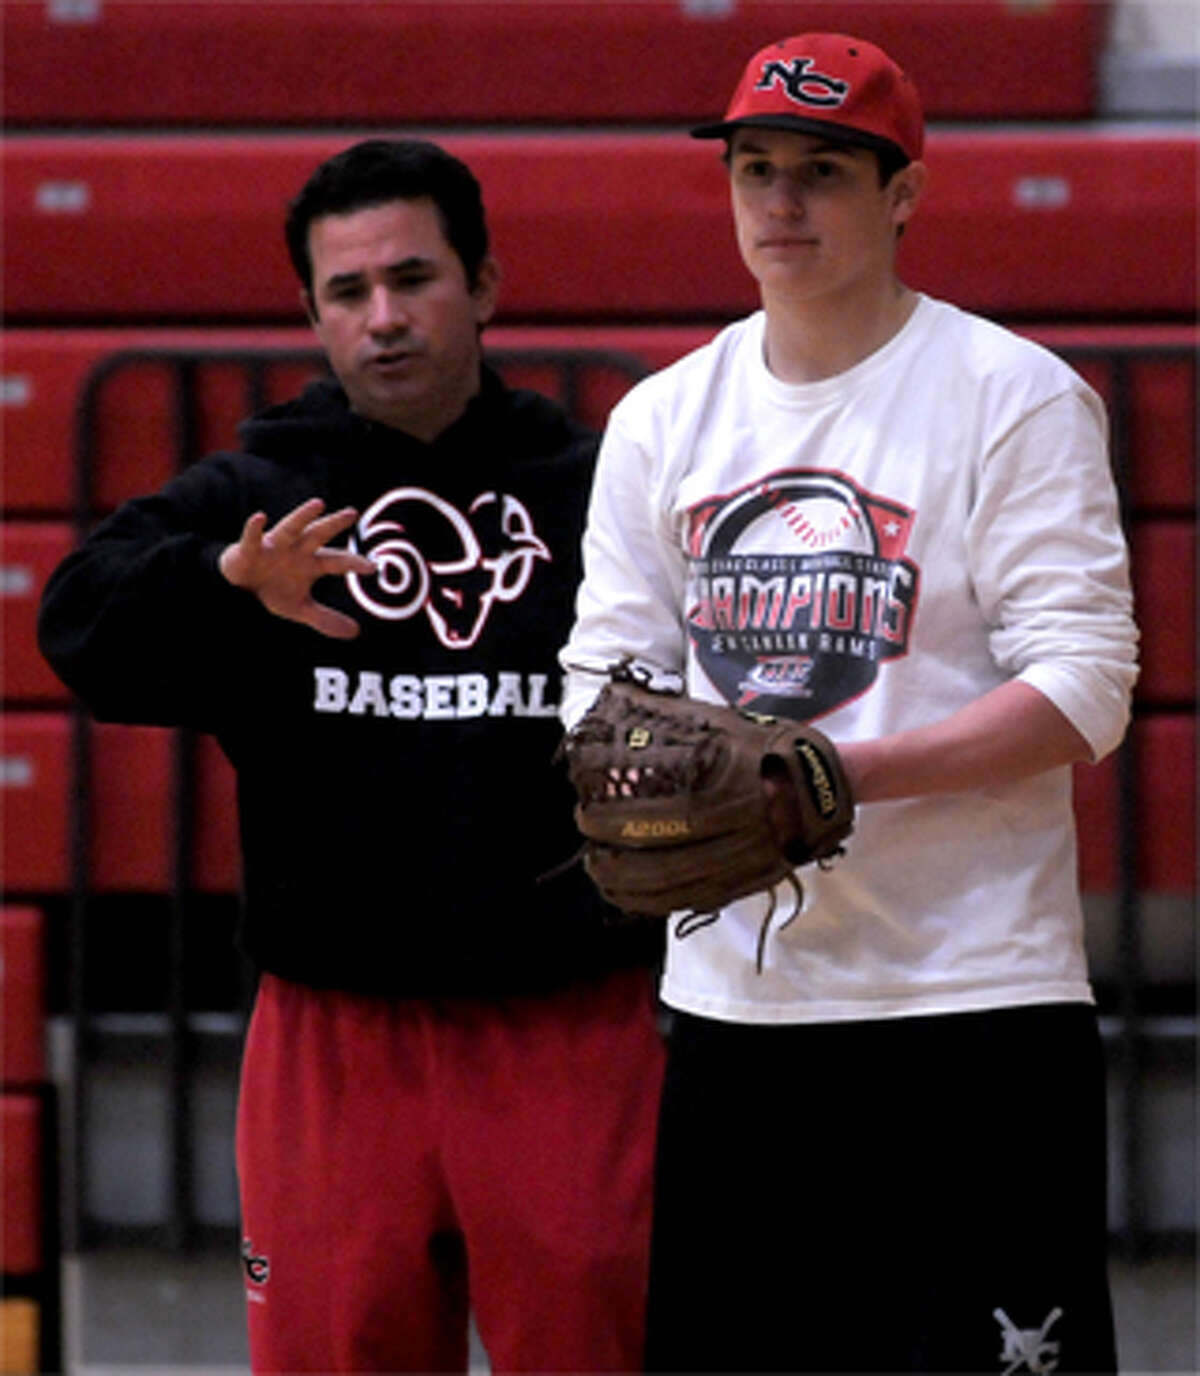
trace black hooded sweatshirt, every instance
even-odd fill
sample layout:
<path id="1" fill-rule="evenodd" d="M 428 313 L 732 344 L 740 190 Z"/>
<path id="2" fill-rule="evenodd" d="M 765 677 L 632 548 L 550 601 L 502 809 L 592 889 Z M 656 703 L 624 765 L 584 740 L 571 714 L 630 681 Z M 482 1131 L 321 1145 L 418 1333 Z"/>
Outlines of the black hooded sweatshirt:
<path id="1" fill-rule="evenodd" d="M 569 783 L 553 758 L 560 738 L 558 649 L 567 639 L 580 572 L 580 546 L 596 440 L 538 394 L 509 390 L 486 370 L 482 390 L 459 420 L 430 445 L 354 414 L 336 382 L 315 382 L 297 399 L 263 412 L 241 427 L 242 453 L 216 453 L 194 464 L 154 495 L 130 501 L 105 520 L 53 574 L 42 597 L 40 648 L 64 681 L 101 721 L 187 726 L 214 734 L 237 771 L 244 895 L 241 945 L 257 967 L 308 985 L 400 996 L 500 995 L 545 990 L 619 966 L 652 962 L 662 933 L 647 924 L 625 923 L 599 899 L 579 863 L 561 868 L 578 850 Z M 377 574 L 319 581 L 314 596 L 354 616 L 362 630 L 356 640 L 339 641 L 268 613 L 251 593 L 230 586 L 216 567 L 220 552 L 259 509 L 273 522 L 313 495 L 360 513 L 348 540 L 377 561 Z"/>

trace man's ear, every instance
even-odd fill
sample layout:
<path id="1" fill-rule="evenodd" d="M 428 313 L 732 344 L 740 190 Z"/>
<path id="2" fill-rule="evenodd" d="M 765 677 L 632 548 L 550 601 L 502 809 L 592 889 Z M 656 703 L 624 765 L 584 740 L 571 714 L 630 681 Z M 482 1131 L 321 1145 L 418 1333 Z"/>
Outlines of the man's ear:
<path id="1" fill-rule="evenodd" d="M 928 170 L 925 163 L 917 161 L 910 163 L 895 173 L 889 185 L 892 198 L 892 210 L 893 224 L 898 230 L 912 217 L 923 194 L 928 180 Z"/>
<path id="2" fill-rule="evenodd" d="M 319 323 L 319 318 L 314 299 L 310 290 L 302 288 L 299 293 L 301 304 L 309 324 L 315 328 Z"/>
<path id="3" fill-rule="evenodd" d="M 481 327 L 491 320 L 497 308 L 501 279 L 501 270 L 497 260 L 489 255 L 483 259 L 478 268 L 475 285 L 472 291 L 472 296 L 476 304 L 476 323 Z"/>

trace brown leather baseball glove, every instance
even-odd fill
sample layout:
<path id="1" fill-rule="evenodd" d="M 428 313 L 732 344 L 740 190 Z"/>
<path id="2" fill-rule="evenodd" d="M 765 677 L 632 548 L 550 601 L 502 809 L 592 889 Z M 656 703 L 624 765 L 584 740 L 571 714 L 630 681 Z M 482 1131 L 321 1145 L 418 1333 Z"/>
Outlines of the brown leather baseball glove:
<path id="1" fill-rule="evenodd" d="M 585 839 L 584 860 L 588 872 L 608 902 L 630 914 L 664 917 L 681 910 L 696 919 L 715 915 L 730 901 L 787 881 L 800 899 L 795 867 L 836 857 L 853 826 L 853 799 L 835 748 L 822 733 L 802 723 L 750 716 L 735 709 L 649 689 L 626 678 L 616 678 L 604 687 L 592 707 L 564 742 L 568 771 L 578 799 L 574 816 Z"/>

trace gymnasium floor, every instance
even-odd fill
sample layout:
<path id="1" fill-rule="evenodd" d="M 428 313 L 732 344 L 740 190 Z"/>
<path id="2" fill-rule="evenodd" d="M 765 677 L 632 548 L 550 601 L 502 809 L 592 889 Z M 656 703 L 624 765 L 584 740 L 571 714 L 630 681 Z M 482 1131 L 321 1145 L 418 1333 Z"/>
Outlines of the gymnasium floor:
<path id="1" fill-rule="evenodd" d="M 246 1376 L 239 1261 L 222 1253 L 176 1257 L 148 1251 L 100 1251 L 67 1260 L 64 1284 L 67 1357 L 71 1376 Z M 1200 1372 L 1200 1350 L 1197 1346 L 1197 1277 L 1194 1257 L 1153 1260 L 1137 1267 L 1114 1261 L 1113 1276 L 1123 1374 Z M 471 1372 L 487 1373 L 486 1356 L 477 1348 Z"/>

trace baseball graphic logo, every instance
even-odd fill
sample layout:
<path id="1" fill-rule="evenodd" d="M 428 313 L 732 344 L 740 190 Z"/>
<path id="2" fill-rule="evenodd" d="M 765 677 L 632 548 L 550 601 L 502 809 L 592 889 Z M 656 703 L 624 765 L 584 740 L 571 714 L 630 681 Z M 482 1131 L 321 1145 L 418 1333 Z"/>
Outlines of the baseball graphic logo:
<path id="1" fill-rule="evenodd" d="M 801 495 L 795 500 L 781 498 L 775 512 L 793 533 L 801 548 L 814 552 L 834 548 L 854 548 L 864 552 L 873 552 L 873 538 L 868 524 L 853 495 L 840 493 L 836 495 L 817 494 Z"/>
<path id="2" fill-rule="evenodd" d="M 689 631 L 702 667 L 731 704 L 806 721 L 827 712 L 868 690 L 884 661 L 905 653 L 918 589 L 918 569 L 902 555 L 915 513 L 865 490 L 840 473 L 817 470 L 783 470 L 738 491 L 697 504 L 689 513 Z"/>
<path id="3" fill-rule="evenodd" d="M 371 615 L 384 620 L 403 620 L 424 613 L 441 644 L 455 650 L 475 645 L 495 602 L 513 602 L 527 589 L 537 560 L 551 561 L 550 551 L 535 531 L 528 510 L 515 496 L 493 492 L 480 493 L 464 513 L 440 496 L 422 488 L 406 487 L 392 490 L 377 500 L 361 517 L 348 545 L 352 551 L 372 557 L 377 569 L 372 575 L 348 574 L 347 585 L 356 602 Z"/>

